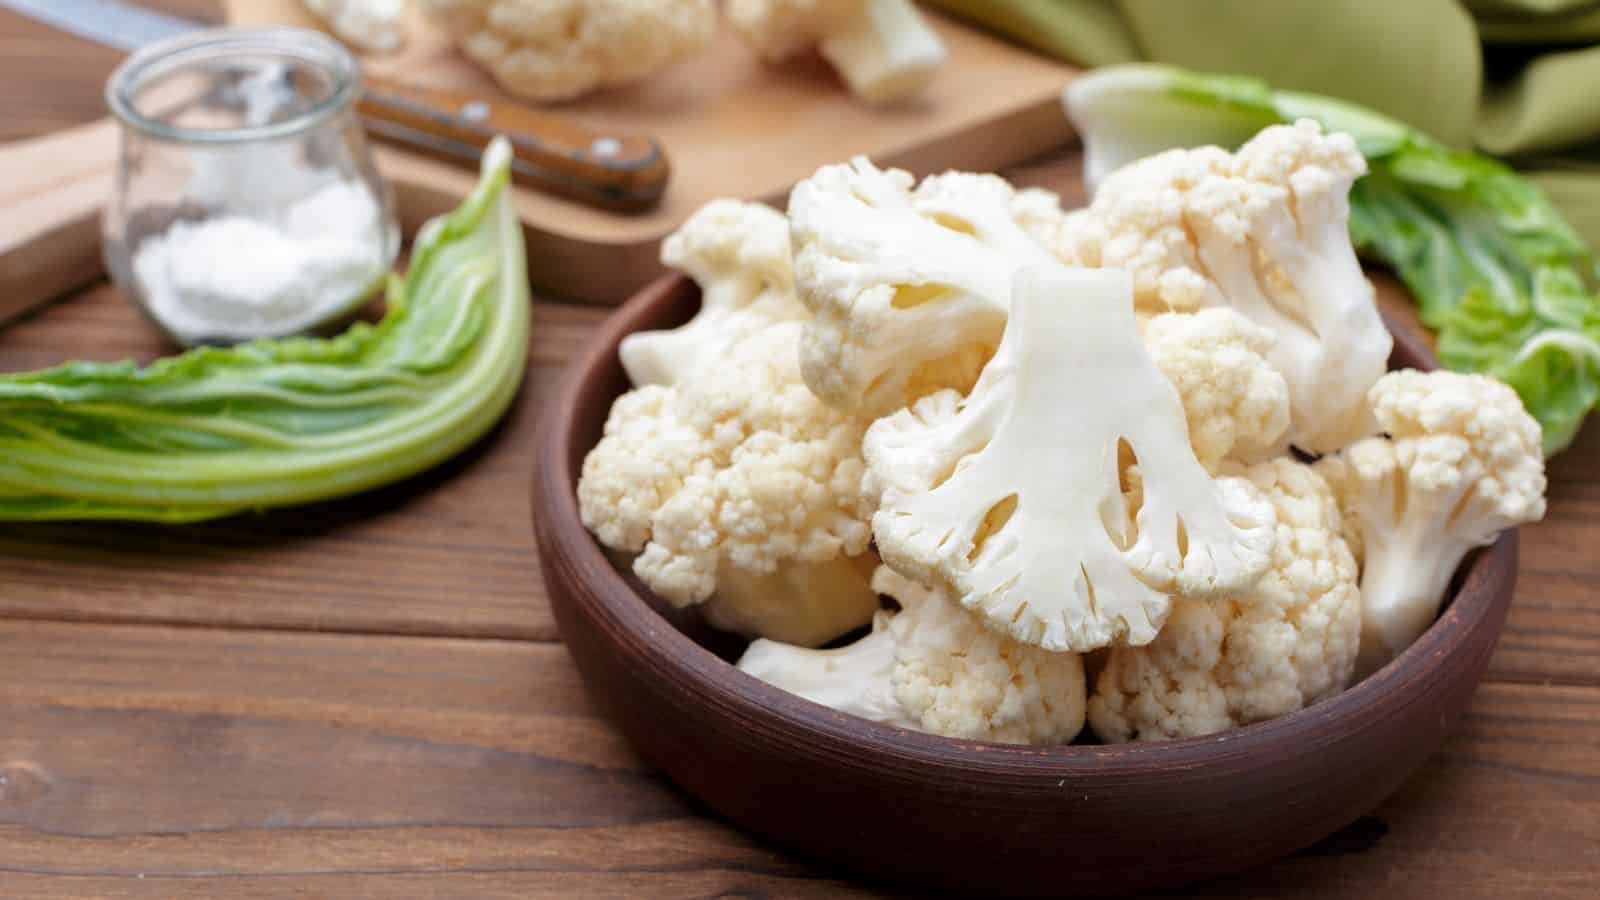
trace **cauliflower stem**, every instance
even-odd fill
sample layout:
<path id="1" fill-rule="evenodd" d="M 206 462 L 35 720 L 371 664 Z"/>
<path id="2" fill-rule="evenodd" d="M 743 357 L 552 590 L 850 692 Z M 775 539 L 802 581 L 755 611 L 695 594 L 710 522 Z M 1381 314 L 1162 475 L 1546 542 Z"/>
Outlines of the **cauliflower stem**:
<path id="1" fill-rule="evenodd" d="M 886 486 L 872 527 L 885 563 L 910 577 L 940 586 L 1003 634 L 1051 650 L 1087 651 L 1116 642 L 1143 644 L 1153 639 L 1168 611 L 1167 589 L 1208 596 L 1246 586 L 1265 569 L 1272 543 L 1272 511 L 1227 479 L 1213 481 L 1191 450 L 1179 397 L 1138 341 L 1126 272 L 1072 269 L 1056 264 L 1019 273 L 1011 316 L 1000 348 L 967 399 L 946 390 L 872 425 L 863 449 L 872 472 Z M 1129 534 L 1119 483 L 1119 454 L 1125 445 L 1143 465 L 1144 500 Z"/>
<path id="2" fill-rule="evenodd" d="M 922 91 L 945 61 L 947 54 L 939 37 L 916 10 L 910 0 L 867 0 L 858 4 L 839 26 L 819 42 L 818 50 L 839 73 L 854 94 L 871 103 L 886 105 Z"/>
<path id="3" fill-rule="evenodd" d="M 1369 674 L 1406 648 L 1433 622 L 1455 569 L 1470 549 L 1491 543 L 1502 530 L 1543 517 L 1545 480 L 1539 427 L 1508 386 L 1484 376 L 1402 370 L 1383 376 L 1368 395 L 1376 418 L 1388 436 L 1365 439 L 1318 463 L 1318 468 L 1334 484 L 1347 511 L 1359 523 L 1364 569 L 1362 576 L 1363 627 L 1360 672 Z"/>

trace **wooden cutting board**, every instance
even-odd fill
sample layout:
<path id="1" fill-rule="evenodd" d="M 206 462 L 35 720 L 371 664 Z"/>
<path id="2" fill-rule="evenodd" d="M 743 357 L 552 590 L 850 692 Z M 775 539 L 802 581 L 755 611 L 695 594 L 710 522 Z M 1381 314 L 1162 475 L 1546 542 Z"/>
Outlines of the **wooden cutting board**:
<path id="1" fill-rule="evenodd" d="M 708 51 L 636 87 L 613 90 L 555 108 L 599 130 L 630 130 L 652 134 L 664 144 L 673 166 L 672 182 L 660 207 L 643 215 L 622 215 L 595 210 L 545 194 L 519 190 L 519 209 L 528 227 L 530 272 L 537 288 L 574 299 L 615 304 L 661 270 L 656 257 L 659 240 L 707 200 L 724 195 L 780 201 L 792 184 L 821 166 L 859 153 L 921 173 L 949 168 L 992 170 L 1030 159 L 1066 144 L 1071 136 L 1058 96 L 1074 70 L 929 12 L 949 48 L 951 60 L 919 103 L 900 109 L 874 109 L 855 100 L 820 59 L 778 67 L 765 66 L 726 28 Z M 367 56 L 362 62 L 370 72 L 403 83 L 487 94 L 501 101 L 515 102 L 418 15 L 413 20 L 408 45 L 397 54 Z M 411 216 L 429 216 L 453 207 L 473 183 L 474 174 L 462 168 L 383 148 L 379 163 L 401 194 L 399 205 Z M 224 0 L 230 23 L 314 25 L 296 0 Z"/>
<path id="2" fill-rule="evenodd" d="M 632 130 L 652 134 L 664 143 L 673 165 L 672 182 L 661 206 L 645 214 L 627 215 L 594 210 L 547 194 L 517 189 L 517 203 L 526 228 L 531 280 L 543 294 L 592 303 L 616 304 L 660 272 L 658 241 L 707 200 L 725 195 L 781 202 L 791 185 L 822 165 L 860 154 L 921 173 L 949 168 L 995 170 L 1039 156 L 1068 143 L 1072 135 L 1058 98 L 1073 70 L 931 13 L 952 57 L 921 102 L 898 109 L 874 109 L 856 101 L 819 59 L 778 68 L 763 65 L 730 33 L 723 33 L 710 51 L 639 87 L 608 92 L 557 108 L 599 130 Z M 111 189 L 118 144 L 115 124 L 106 120 L 0 149 L 0 322 L 100 275 L 98 210 Z M 475 183 L 474 171 L 380 144 L 375 147 L 380 169 L 394 187 L 406 230 L 453 208 Z M 367 69 L 400 82 L 487 94 L 501 102 L 514 102 L 418 16 L 407 47 L 398 54 L 365 58 Z M 223 0 L 230 23 L 311 25 L 296 0 Z"/>

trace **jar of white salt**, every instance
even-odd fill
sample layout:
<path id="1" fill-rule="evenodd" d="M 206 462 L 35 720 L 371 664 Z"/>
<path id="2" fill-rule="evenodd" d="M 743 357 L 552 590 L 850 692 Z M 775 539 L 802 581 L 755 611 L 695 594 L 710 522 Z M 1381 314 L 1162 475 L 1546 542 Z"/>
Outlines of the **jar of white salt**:
<path id="1" fill-rule="evenodd" d="M 180 344 L 225 343 L 314 332 L 346 321 L 381 286 L 397 254 L 399 239 L 390 193 L 378 175 L 353 108 L 360 89 L 358 65 L 341 45 L 314 31 L 279 29 L 221 29 L 188 35 L 140 49 L 112 74 L 106 100 L 124 128 L 117 183 L 103 218 L 105 259 L 116 284 L 161 328 Z"/>

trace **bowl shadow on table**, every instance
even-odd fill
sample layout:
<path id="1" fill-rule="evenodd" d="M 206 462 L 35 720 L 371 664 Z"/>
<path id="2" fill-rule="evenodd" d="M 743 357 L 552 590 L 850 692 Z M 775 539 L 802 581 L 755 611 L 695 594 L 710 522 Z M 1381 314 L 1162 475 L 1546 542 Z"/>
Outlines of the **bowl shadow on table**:
<path id="1" fill-rule="evenodd" d="M 612 318 L 573 366 L 541 419 L 534 507 L 542 568 L 561 633 L 596 699 L 645 758 L 718 814 L 790 853 L 877 883 L 988 894 L 1098 894 L 1163 887 L 1236 873 L 1298 851 L 1318 855 L 1356 851 L 1381 841 L 1386 825 L 1369 814 L 1435 749 L 1466 706 L 1503 623 L 1517 560 L 1514 534 L 1464 563 L 1452 592 L 1467 601 L 1450 605 L 1435 626 L 1393 664 L 1344 693 L 1298 713 L 1220 735 L 1162 744 L 1036 748 L 952 740 L 887 728 L 813 705 L 729 668 L 743 642 L 713 633 L 690 615 L 665 609 L 624 569 L 620 573 L 578 522 L 573 486 L 584 455 L 597 438 L 611 400 L 628 387 L 615 353 L 622 334 L 683 322 L 696 308 L 697 295 L 687 282 L 664 280 L 649 288 Z M 1431 365 L 1425 344 L 1397 326 L 1396 363 Z"/>

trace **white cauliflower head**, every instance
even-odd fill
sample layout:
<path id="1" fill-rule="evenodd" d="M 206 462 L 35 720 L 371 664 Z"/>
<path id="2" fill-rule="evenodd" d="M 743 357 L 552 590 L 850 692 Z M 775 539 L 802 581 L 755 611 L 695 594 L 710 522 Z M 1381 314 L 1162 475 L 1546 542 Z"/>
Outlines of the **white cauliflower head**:
<path id="1" fill-rule="evenodd" d="M 720 198 L 705 205 L 662 242 L 661 262 L 692 277 L 701 288 L 701 309 L 688 323 L 675 329 L 630 333 L 620 344 L 620 358 L 633 385 L 674 384 L 707 363 L 719 364 L 741 340 L 779 321 L 803 319 L 808 313 L 795 295 L 787 220 L 782 213 L 761 204 Z"/>
<path id="2" fill-rule="evenodd" d="M 1361 619 L 1356 564 L 1342 538 L 1339 509 L 1329 485 L 1310 467 L 1288 458 L 1278 458 L 1241 472 L 1276 509 L 1277 526 L 1271 566 L 1251 588 L 1217 599 L 1175 598 L 1172 613 L 1155 641 L 1144 647 L 1114 647 L 1096 681 L 1088 715 L 1094 733 L 1107 742 L 1174 739 L 1208 734 L 1290 713 L 1341 691 L 1350 679 L 1356 661 Z"/>
<path id="3" fill-rule="evenodd" d="M 1348 236 L 1348 191 L 1367 167 L 1349 135 L 1324 133 L 1308 119 L 1291 126 L 1268 126 L 1232 155 L 1216 147 L 1168 150 L 1111 172 L 1098 189 L 1087 214 L 1074 218 L 1064 254 L 1083 265 L 1128 269 L 1134 275 L 1136 302 L 1147 311 L 1189 311 L 1206 306 L 1230 306 L 1277 336 L 1267 358 L 1286 379 L 1291 394 L 1291 443 L 1316 453 L 1330 452 L 1373 431 L 1364 402 L 1365 392 L 1385 370 L 1392 340 L 1378 313 L 1373 289 L 1364 277 Z"/>
<path id="4" fill-rule="evenodd" d="M 1046 649 L 1082 652 L 1119 642 L 1145 644 L 1154 638 L 1169 609 L 1167 591 L 1212 595 L 1244 589 L 1267 567 L 1273 541 L 1272 510 L 1234 479 L 1212 479 L 1193 454 L 1179 397 L 1143 347 L 1135 327 L 1128 276 L 1121 271 L 1073 269 L 1057 264 L 1026 270 L 1016 278 L 1015 298 L 1002 344 L 967 398 L 944 391 L 871 425 L 863 451 L 884 492 L 872 527 L 884 562 L 915 580 L 938 586 L 1005 635 Z M 1131 522 L 1119 484 L 1124 450 L 1139 463 L 1143 477 L 1141 505 Z"/>
<path id="5" fill-rule="evenodd" d="M 780 62 L 815 46 L 857 96 L 871 103 L 892 103 L 922 92 L 948 56 L 940 39 L 916 11 L 910 0 L 728 0 L 725 13 L 734 30 L 767 61 Z"/>
<path id="6" fill-rule="evenodd" d="M 464 54 L 489 70 L 502 87 L 512 93 L 536 101 L 565 101 L 599 89 L 638 81 L 679 60 L 702 50 L 713 38 L 718 18 L 713 0 L 422 0 L 422 6 L 432 20 L 451 34 Z"/>
<path id="7" fill-rule="evenodd" d="M 701 603 L 716 590 L 718 571 L 728 565 L 754 575 L 770 575 L 794 563 L 817 563 L 865 552 L 870 539 L 869 520 L 873 506 L 860 453 L 863 425 L 820 402 L 806 387 L 799 373 L 797 353 L 801 322 L 779 323 L 741 342 L 727 359 L 674 386 L 649 385 L 622 395 L 613 406 L 603 436 L 585 460 L 577 492 L 583 521 L 607 547 L 639 553 L 633 569 L 648 586 L 678 606 Z"/>
<path id="8" fill-rule="evenodd" d="M 875 589 L 898 600 L 901 611 L 877 616 L 872 633 L 844 648 L 826 651 L 805 650 L 769 641 L 754 641 L 739 662 L 739 669 L 817 703 L 876 721 L 954 738 L 1041 745 L 1067 743 L 1080 732 L 1084 720 L 1086 689 L 1082 661 L 1078 654 L 1049 652 L 1005 638 L 991 630 L 943 594 L 905 579 L 887 568 L 880 568 L 872 581 Z"/>
<path id="9" fill-rule="evenodd" d="M 952 172 L 927 178 L 913 191 L 913 177 L 900 170 L 880 170 L 863 157 L 848 164 L 827 166 L 795 187 L 789 205 L 796 280 L 801 299 L 813 313 L 802 344 L 802 367 L 812 391 L 833 405 L 874 415 L 906 405 L 909 385 L 967 388 L 971 383 L 939 384 L 947 373 L 976 376 L 976 367 L 949 364 L 951 359 L 980 360 L 998 343 L 1005 324 L 1013 274 L 1022 267 L 1053 262 L 1055 257 L 1030 233 L 1042 215 L 1037 194 L 1019 194 L 999 176 Z"/>
<path id="10" fill-rule="evenodd" d="M 1405 370 L 1385 374 L 1368 393 L 1373 414 L 1386 437 L 1367 438 L 1352 445 L 1320 470 L 1333 482 L 1348 513 L 1359 521 L 1364 558 L 1361 584 L 1363 619 L 1360 671 L 1369 674 L 1406 648 L 1435 619 L 1452 575 L 1468 550 L 1491 543 L 1503 530 L 1544 517 L 1546 482 L 1539 424 L 1527 413 L 1513 389 L 1487 376 Z"/>
<path id="11" fill-rule="evenodd" d="M 1224 459 L 1251 463 L 1284 452 L 1283 440 L 1289 426 L 1289 390 L 1284 378 L 1265 360 L 1275 341 L 1274 335 L 1229 308 L 1211 308 L 1193 314 L 1165 313 L 1149 319 L 1143 329 L 1144 344 L 1159 368 L 1177 390 L 1182 401 L 1195 455 L 1207 469 L 1214 472 Z"/>

